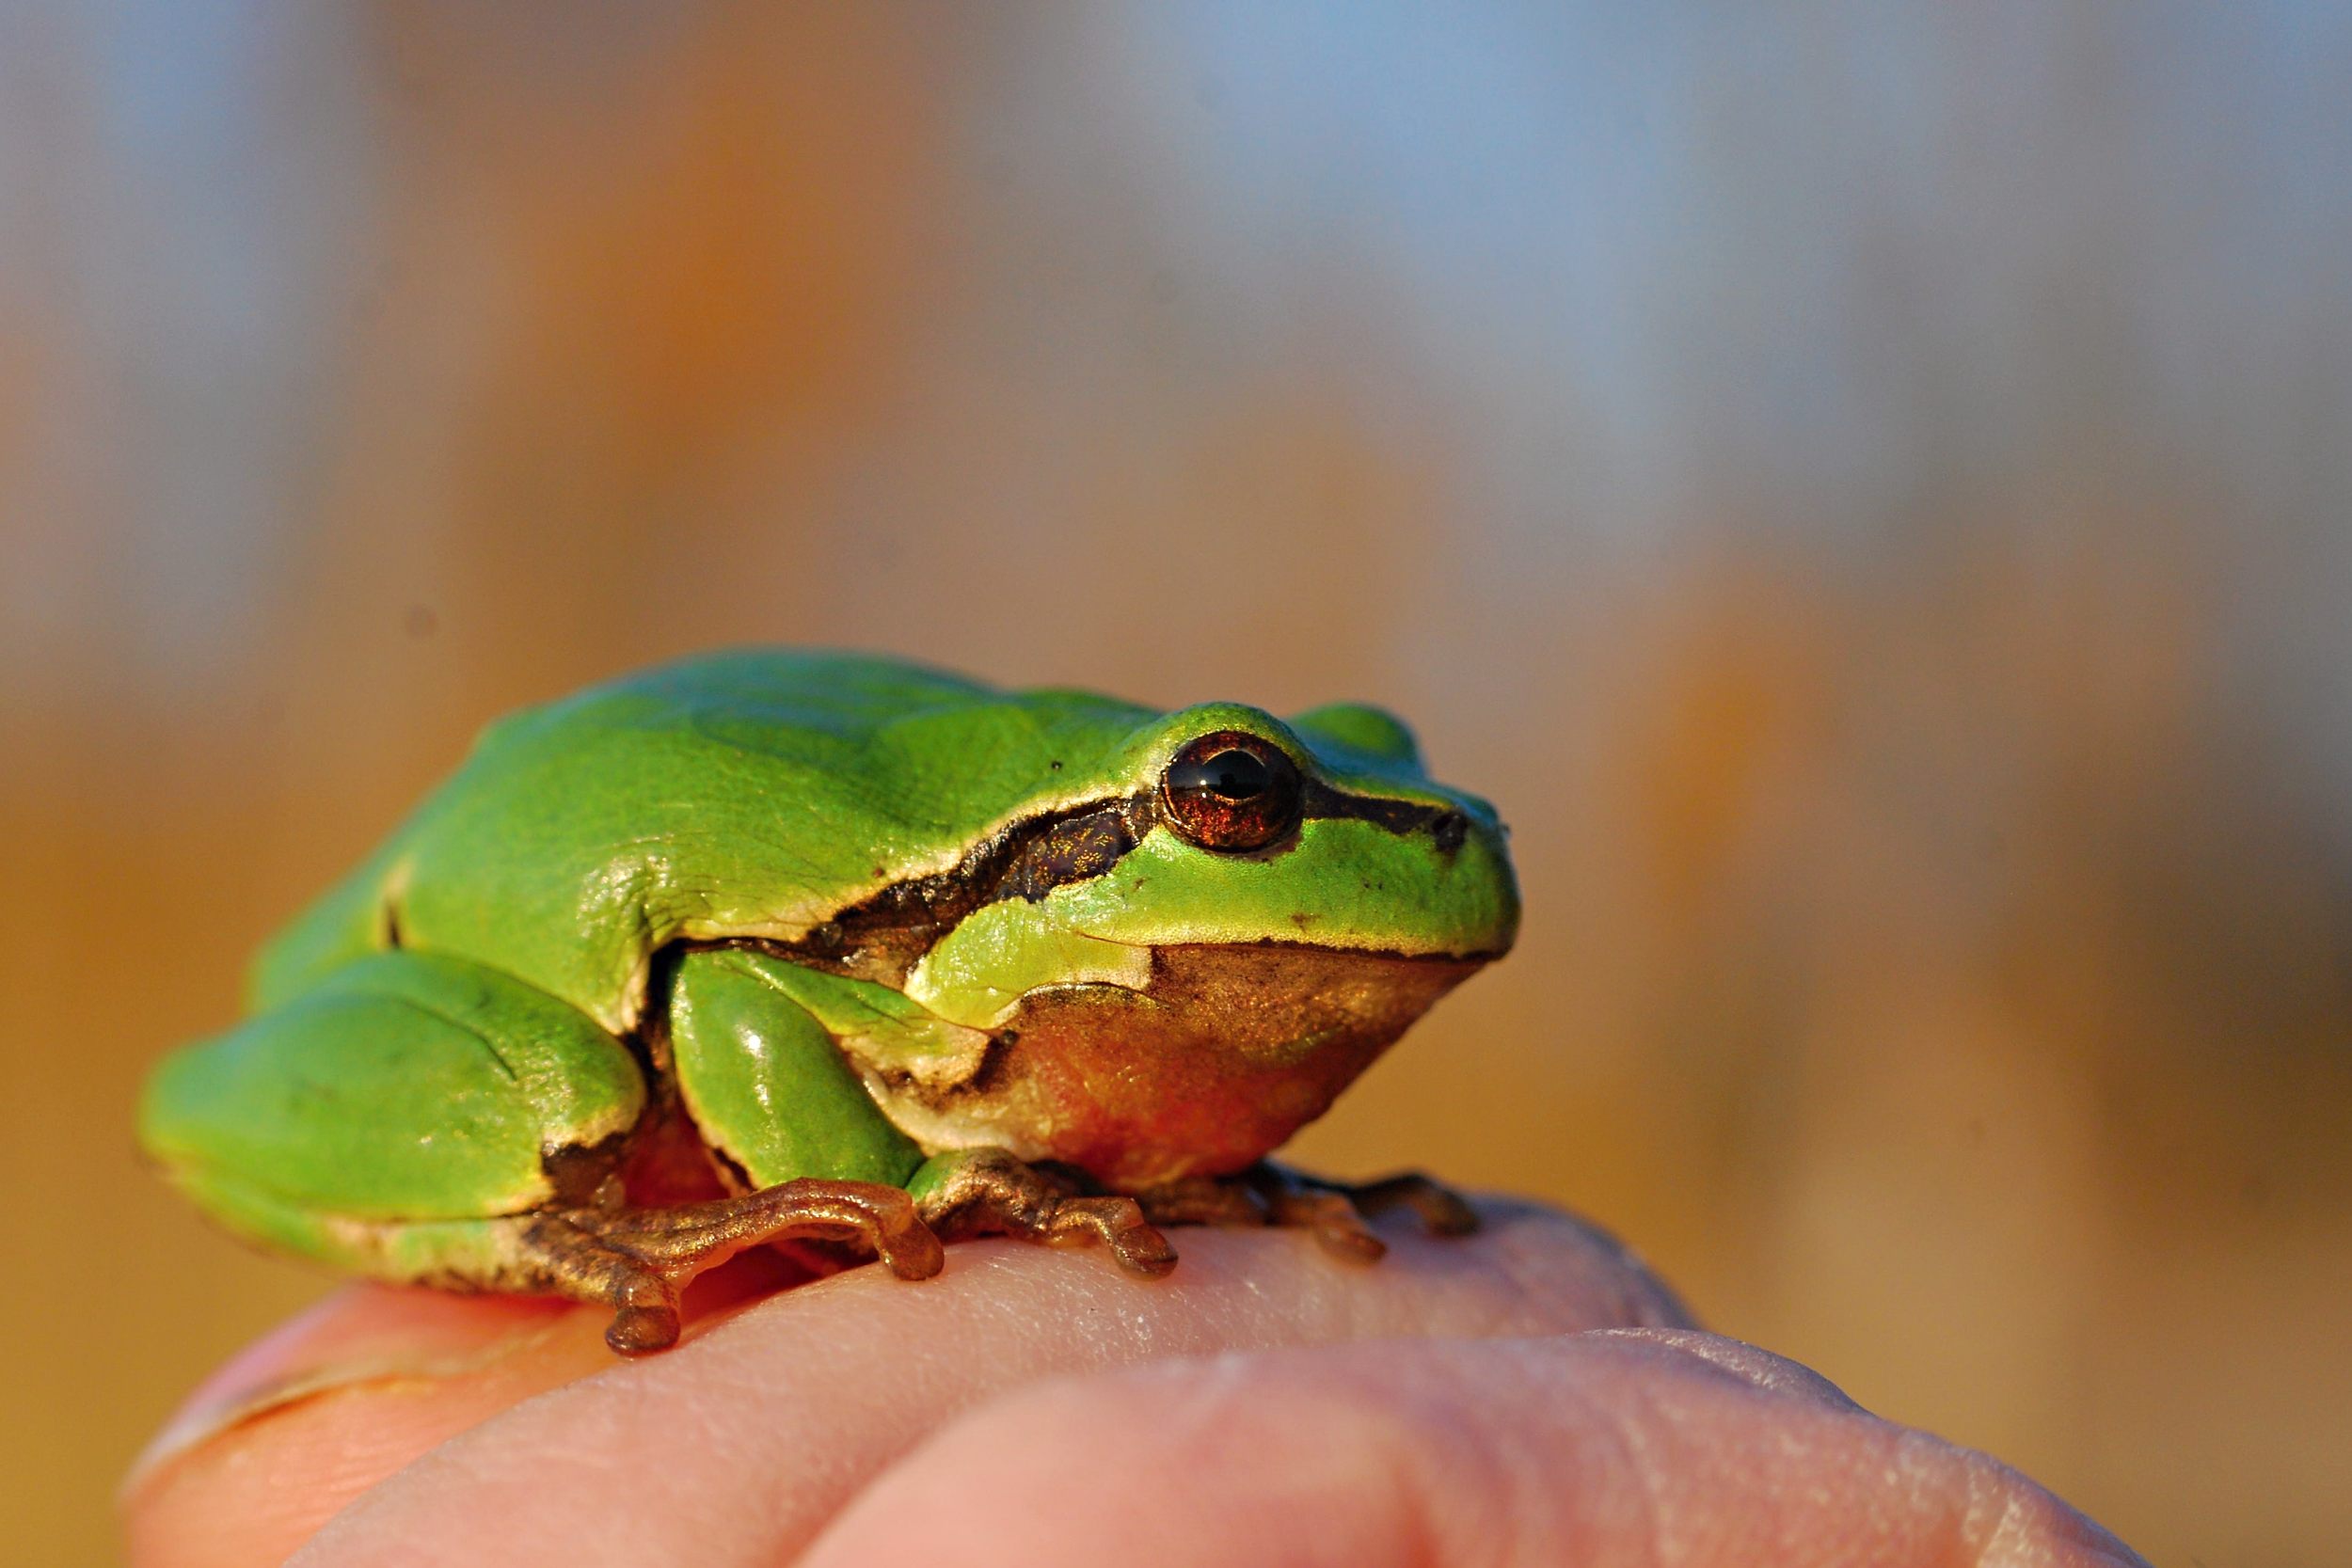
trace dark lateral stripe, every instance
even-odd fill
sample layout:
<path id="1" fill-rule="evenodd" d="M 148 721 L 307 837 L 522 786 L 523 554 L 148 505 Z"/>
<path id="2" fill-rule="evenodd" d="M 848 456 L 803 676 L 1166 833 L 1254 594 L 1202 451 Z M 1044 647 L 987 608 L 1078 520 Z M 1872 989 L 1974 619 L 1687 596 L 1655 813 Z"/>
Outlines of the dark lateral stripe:
<path id="1" fill-rule="evenodd" d="M 977 910 L 1012 897 L 1039 901 L 1055 888 L 1102 876 L 1112 870 L 1161 818 L 1156 790 L 1066 808 L 1012 825 L 973 847 L 958 864 L 946 872 L 895 883 L 834 916 L 801 948 L 823 955 L 841 954 L 882 940 L 893 946 L 929 947 Z M 1307 779 L 1302 796 L 1302 819 L 1362 819 L 1401 836 L 1431 826 L 1440 852 L 1453 853 L 1468 836 L 1468 819 L 1453 808 L 1345 793 Z M 1279 856 L 1293 841 L 1260 853 Z"/>
<path id="2" fill-rule="evenodd" d="M 1311 779 L 1305 784 L 1303 818 L 1343 818 L 1368 821 L 1402 836 L 1436 822 L 1441 849 L 1457 847 L 1467 833 L 1468 820 L 1453 808 L 1343 793 Z"/>
<path id="3" fill-rule="evenodd" d="M 1105 874 L 1135 847 L 1149 824 L 1137 825 L 1134 801 L 1123 800 L 1057 820 L 1042 832 L 1026 837 L 997 882 L 991 902 L 1015 896 L 1036 902 L 1056 887 Z"/>

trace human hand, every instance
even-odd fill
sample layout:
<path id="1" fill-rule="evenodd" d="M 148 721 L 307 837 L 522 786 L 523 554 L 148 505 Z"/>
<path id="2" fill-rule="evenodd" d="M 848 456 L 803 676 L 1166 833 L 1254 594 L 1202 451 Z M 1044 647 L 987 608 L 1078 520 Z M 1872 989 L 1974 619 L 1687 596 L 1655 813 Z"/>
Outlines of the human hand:
<path id="1" fill-rule="evenodd" d="M 1387 1568 L 1558 1563 L 2113 1564 L 2141 1560 L 2034 1483 L 1982 1456 L 1870 1417 L 1804 1368 L 1693 1328 L 1671 1293 L 1606 1237 L 1564 1216 L 1517 1204 L 1488 1204 L 1477 1237 L 1436 1241 L 1387 1224 L 1390 1258 L 1371 1269 L 1331 1260 L 1295 1231 L 1179 1231 L 1184 1264 L 1167 1280 L 1140 1285 L 1096 1258 L 1001 1242 L 956 1246 L 940 1279 L 912 1285 L 865 1268 L 743 1305 L 704 1292 L 701 1322 L 675 1352 L 622 1363 L 603 1348 L 599 1310 L 363 1287 L 342 1292 L 225 1368 L 164 1437 L 125 1495 L 136 1568 L 215 1568 L 291 1560 L 305 1568 L 437 1562 L 752 1565 L 938 1564 L 1321 1565 Z"/>

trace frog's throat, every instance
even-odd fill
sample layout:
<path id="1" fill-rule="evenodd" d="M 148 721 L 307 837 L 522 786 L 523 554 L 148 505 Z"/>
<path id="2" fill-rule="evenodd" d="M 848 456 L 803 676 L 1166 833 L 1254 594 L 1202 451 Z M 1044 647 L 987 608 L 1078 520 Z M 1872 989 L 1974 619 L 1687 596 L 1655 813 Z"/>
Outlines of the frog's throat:
<path id="1" fill-rule="evenodd" d="M 763 942 L 771 951 L 859 976 L 900 985 L 920 958 L 974 911 L 1009 899 L 1042 900 L 1052 890 L 1105 876 L 1140 844 L 1161 818 L 1156 790 L 1073 805 L 1009 824 L 981 839 L 950 869 L 895 881 L 818 924 L 799 940 Z M 1452 856 L 1470 834 L 1469 817 L 1453 806 L 1348 792 L 1311 778 L 1304 784 L 1302 821 L 1341 818 L 1367 821 L 1400 836 L 1427 830 L 1440 854 Z M 1298 841 L 1295 834 L 1259 856 L 1274 858 L 1291 852 Z"/>
<path id="2" fill-rule="evenodd" d="M 1234 1172 L 1263 1157 L 1315 1117 L 1427 1008 L 1485 961 L 1285 945 L 1183 944 L 1159 949 L 1142 989 L 1102 984 L 1042 986 L 1022 998 L 974 1075 L 955 1085 L 925 1085 L 907 1075 L 859 1064 L 868 1090 L 890 1120 L 929 1153 L 982 1147 L 1077 1166 L 1111 1187 L 1133 1191 L 1188 1176 Z"/>

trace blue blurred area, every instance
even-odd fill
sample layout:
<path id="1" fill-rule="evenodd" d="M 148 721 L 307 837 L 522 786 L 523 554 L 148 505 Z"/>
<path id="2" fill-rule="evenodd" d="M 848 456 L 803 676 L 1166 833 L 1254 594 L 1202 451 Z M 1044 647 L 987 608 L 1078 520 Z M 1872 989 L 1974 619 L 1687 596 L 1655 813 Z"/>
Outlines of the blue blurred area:
<path id="1" fill-rule="evenodd" d="M 990 364 L 1039 397 L 1089 405 L 1107 380 L 1120 413 L 1148 419 L 1310 354 L 1364 362 L 1365 418 L 1435 434 L 1450 456 L 1445 509 L 1483 594 L 1551 592 L 1597 543 L 1638 552 L 1740 509 L 1740 528 L 1816 531 L 1860 548 L 1908 548 L 1931 515 L 2058 467 L 2211 493 L 2233 554 L 2253 562 L 2278 678 L 2344 695 L 2351 658 L 2316 581 L 2343 581 L 2352 293 L 2352 127 L 2339 87 L 2352 69 L 2352 23 L 2327 6 L 2064 8 L 1965 8 L 1245 7 L 1012 9 L 938 65 L 982 269 L 963 279 L 948 330 L 987 335 Z M 15 337 L 81 364 L 85 382 L 34 420 L 69 428 L 10 467 L 112 526 L 66 529 L 56 504 L 17 503 L 7 647 L 26 659 L 107 602 L 126 657 L 171 681 L 212 668 L 268 612 L 268 570 L 317 519 L 313 471 L 347 393 L 351 317 L 382 289 L 379 233 L 421 107 L 381 60 L 399 17 L 151 2 L 105 13 L 30 8 L 11 22 L 4 305 Z M 691 28 L 614 16 L 593 27 L 440 13 L 436 24 L 523 97 L 600 96 Z M 1024 286 L 1023 239 L 1048 231 L 1057 256 L 1104 261 L 1066 288 Z M 934 432 L 868 431 L 869 466 L 903 464 Z M 1157 301 L 1180 349 L 1148 357 L 1131 318 Z"/>

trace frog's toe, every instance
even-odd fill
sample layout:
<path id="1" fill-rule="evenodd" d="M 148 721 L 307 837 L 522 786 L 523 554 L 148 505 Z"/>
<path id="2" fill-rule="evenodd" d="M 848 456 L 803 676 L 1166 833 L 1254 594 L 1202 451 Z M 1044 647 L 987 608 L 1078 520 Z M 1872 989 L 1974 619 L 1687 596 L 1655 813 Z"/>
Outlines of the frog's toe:
<path id="1" fill-rule="evenodd" d="M 628 1356 L 668 1349 L 675 1343 L 681 1332 L 681 1316 L 675 1306 L 620 1307 L 605 1333 L 606 1343 L 616 1353 Z"/>
<path id="2" fill-rule="evenodd" d="M 1162 1277 L 1174 1268 L 1179 1259 L 1174 1248 L 1146 1216 L 1143 1207 L 1132 1196 L 1080 1196 L 1062 1199 L 1054 1209 L 1044 1238 L 1055 1244 L 1103 1244 L 1125 1272 L 1145 1278 Z"/>
<path id="3" fill-rule="evenodd" d="M 1367 1263 L 1378 1260 L 1387 1251 L 1386 1243 L 1374 1234 L 1361 1212 L 1345 1192 L 1286 1185 L 1266 1195 L 1268 1224 L 1308 1229 L 1326 1252 L 1350 1261 Z"/>
<path id="4" fill-rule="evenodd" d="M 1366 1183 L 1339 1186 L 1361 1214 L 1375 1215 L 1400 1208 L 1412 1211 L 1429 1234 L 1455 1238 L 1474 1233 L 1480 1227 L 1479 1216 L 1467 1199 L 1450 1188 L 1419 1172 L 1406 1172 Z"/>
<path id="5" fill-rule="evenodd" d="M 895 1215 L 887 1225 L 878 1226 L 871 1239 L 879 1259 L 898 1278 L 910 1280 L 929 1279 L 939 1274 L 945 1266 L 945 1250 L 939 1236 L 922 1220 L 909 1202 L 901 1218 Z"/>
<path id="6" fill-rule="evenodd" d="M 1369 1262 L 1384 1257 L 1387 1247 L 1367 1224 L 1368 1218 L 1397 1209 L 1410 1210 L 1433 1236 L 1463 1236 L 1476 1231 L 1479 1222 L 1475 1211 L 1457 1194 L 1420 1173 L 1406 1173 L 1365 1183 L 1346 1183 L 1311 1176 L 1269 1163 L 1261 1163 L 1238 1180 L 1263 1208 L 1264 1223 L 1309 1229 L 1327 1251 L 1352 1260 Z"/>

